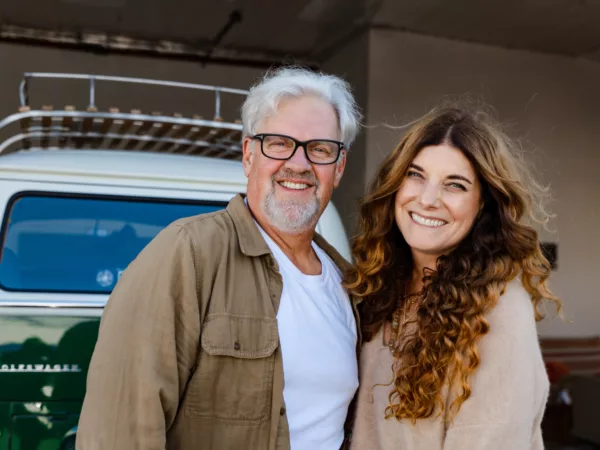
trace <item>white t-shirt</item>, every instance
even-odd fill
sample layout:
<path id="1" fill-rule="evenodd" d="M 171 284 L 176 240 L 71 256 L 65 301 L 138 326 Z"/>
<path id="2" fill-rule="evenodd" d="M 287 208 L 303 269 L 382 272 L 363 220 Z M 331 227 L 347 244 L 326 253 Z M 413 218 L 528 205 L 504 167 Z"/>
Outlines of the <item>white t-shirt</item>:
<path id="1" fill-rule="evenodd" d="M 356 356 L 357 333 L 355 321 L 348 295 L 341 285 L 341 272 L 326 253 L 313 242 L 312 246 L 322 264 L 322 274 L 315 276 L 305 275 L 294 265 L 278 246 L 259 226 L 260 230 L 279 266 L 283 281 L 283 290 L 277 317 L 284 372 L 284 397 L 290 431 L 291 450 L 338 450 L 343 441 L 344 433 L 343 426 L 347 415 L 348 407 L 358 386 L 358 372 Z"/>

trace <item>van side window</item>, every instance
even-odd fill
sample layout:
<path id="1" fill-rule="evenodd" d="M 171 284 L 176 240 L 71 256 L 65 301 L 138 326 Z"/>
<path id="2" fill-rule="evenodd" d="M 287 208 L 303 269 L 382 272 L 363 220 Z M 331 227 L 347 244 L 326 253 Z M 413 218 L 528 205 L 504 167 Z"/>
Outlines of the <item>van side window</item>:
<path id="1" fill-rule="evenodd" d="M 145 246 L 166 226 L 177 219 L 214 211 L 224 208 L 227 203 L 182 201 L 163 199 L 150 199 L 90 196 L 74 196 L 23 193 L 13 198 L 7 208 L 8 213 L 2 228 L 2 250 L 0 264 L 0 285 L 3 289 L 13 291 L 28 291 L 92 293 L 110 293 L 124 270 Z"/>

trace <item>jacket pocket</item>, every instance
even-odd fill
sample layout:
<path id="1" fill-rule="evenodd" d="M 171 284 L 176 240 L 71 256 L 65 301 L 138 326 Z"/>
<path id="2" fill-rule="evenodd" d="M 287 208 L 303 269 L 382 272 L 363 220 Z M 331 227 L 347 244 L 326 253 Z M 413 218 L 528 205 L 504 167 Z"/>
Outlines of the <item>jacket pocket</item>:
<path id="1" fill-rule="evenodd" d="M 267 420 L 270 416 L 275 353 L 278 343 L 277 322 L 275 318 L 248 316 L 223 313 L 209 315 L 205 320 L 201 337 L 201 349 L 197 367 L 189 383 L 185 404 L 187 413 L 195 417 L 224 421 L 257 423 Z"/>

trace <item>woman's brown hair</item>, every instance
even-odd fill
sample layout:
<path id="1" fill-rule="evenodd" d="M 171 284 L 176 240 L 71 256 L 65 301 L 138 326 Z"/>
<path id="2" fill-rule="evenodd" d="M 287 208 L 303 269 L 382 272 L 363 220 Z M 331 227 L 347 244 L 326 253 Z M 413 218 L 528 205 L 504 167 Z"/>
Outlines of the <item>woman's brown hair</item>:
<path id="1" fill-rule="evenodd" d="M 410 282 L 413 268 L 410 248 L 400 233 L 395 220 L 395 197 L 410 164 L 421 149 L 433 145 L 448 144 L 462 151 L 472 164 L 481 182 L 483 206 L 468 235 L 449 253 L 438 258 L 436 268 L 423 274 L 424 288 L 416 319 L 417 332 L 406 337 L 396 354 L 402 362 L 396 370 L 386 416 L 414 421 L 444 411 L 444 387 L 450 385 L 458 391 L 446 419 L 450 421 L 470 394 L 469 378 L 481 363 L 476 341 L 490 330 L 485 315 L 498 301 L 508 282 L 520 276 L 524 287 L 529 292 L 537 321 L 543 317 L 540 306 L 544 299 L 554 301 L 560 311 L 560 302 L 550 291 L 546 284 L 551 268 L 541 249 L 535 225 L 545 225 L 549 217 L 542 207 L 545 190 L 535 182 L 512 142 L 485 112 L 473 113 L 461 107 L 442 107 L 431 112 L 414 124 L 396 148 L 383 163 L 368 193 L 361 203 L 359 229 L 353 244 L 354 267 L 347 276 L 346 285 L 353 294 L 363 298 L 361 306 L 362 330 L 366 340 L 370 340 L 391 317 Z"/>

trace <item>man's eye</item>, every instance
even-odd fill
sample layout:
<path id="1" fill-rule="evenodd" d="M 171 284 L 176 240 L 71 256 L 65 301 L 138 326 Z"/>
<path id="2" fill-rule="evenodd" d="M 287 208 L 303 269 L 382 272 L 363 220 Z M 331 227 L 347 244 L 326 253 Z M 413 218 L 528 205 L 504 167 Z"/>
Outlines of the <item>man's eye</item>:
<path id="1" fill-rule="evenodd" d="M 278 140 L 272 140 L 266 143 L 269 148 L 282 147 L 287 147 L 288 145 L 288 143 L 284 140 L 280 139 Z"/>

